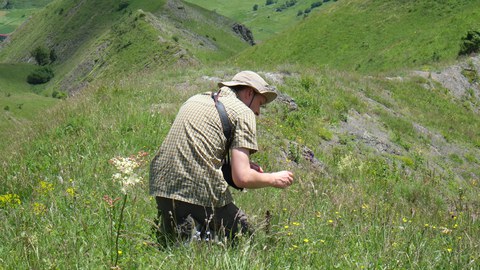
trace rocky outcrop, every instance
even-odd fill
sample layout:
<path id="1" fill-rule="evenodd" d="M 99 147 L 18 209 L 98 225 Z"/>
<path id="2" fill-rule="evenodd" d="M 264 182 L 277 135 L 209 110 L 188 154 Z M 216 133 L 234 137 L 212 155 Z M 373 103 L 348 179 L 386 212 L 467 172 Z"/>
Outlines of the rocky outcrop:
<path id="1" fill-rule="evenodd" d="M 245 26 L 241 24 L 236 23 L 232 25 L 232 30 L 244 40 L 249 44 L 253 46 L 255 43 L 251 30 L 249 29 Z"/>

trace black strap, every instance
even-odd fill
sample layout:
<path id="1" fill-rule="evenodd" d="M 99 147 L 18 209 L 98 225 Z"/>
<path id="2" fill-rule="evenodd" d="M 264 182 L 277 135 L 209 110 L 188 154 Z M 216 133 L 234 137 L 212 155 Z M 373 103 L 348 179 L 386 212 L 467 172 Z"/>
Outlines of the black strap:
<path id="1" fill-rule="evenodd" d="M 222 102 L 218 101 L 220 91 L 216 92 L 218 93 L 212 93 L 212 97 L 215 102 L 215 105 L 219 114 L 222 124 L 224 134 L 227 139 L 227 149 L 228 151 L 231 142 L 231 138 L 232 128 L 230 121 L 228 118 L 227 113 L 225 107 Z"/>
<path id="2" fill-rule="evenodd" d="M 212 93 L 212 98 L 214 101 L 221 120 L 224 134 L 227 139 L 226 150 L 227 154 L 224 160 L 224 164 L 222 166 L 222 171 L 225 180 L 229 185 L 238 190 L 243 190 L 243 188 L 237 187 L 233 181 L 231 168 L 230 161 L 230 153 L 229 149 L 232 141 L 232 126 L 230 121 L 228 118 L 224 105 L 218 100 L 219 96 L 220 90 L 216 93 Z"/>

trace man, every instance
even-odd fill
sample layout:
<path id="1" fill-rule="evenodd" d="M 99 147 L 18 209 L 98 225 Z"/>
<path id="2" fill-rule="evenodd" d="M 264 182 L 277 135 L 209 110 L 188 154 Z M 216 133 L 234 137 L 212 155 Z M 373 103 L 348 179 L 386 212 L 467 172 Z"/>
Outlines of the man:
<path id="1" fill-rule="evenodd" d="M 293 184 L 293 173 L 288 171 L 264 173 L 261 167 L 251 162 L 249 156 L 258 150 L 255 114 L 260 115 L 261 106 L 273 101 L 277 95 L 261 76 L 251 71 L 242 71 L 234 76 L 232 80 L 219 83 L 220 90 L 218 99 L 225 107 L 232 129 L 232 137 L 230 141 L 224 134 L 221 120 L 211 93 L 199 94 L 190 98 L 182 105 L 172 126 L 150 167 L 150 194 L 156 197 L 157 208 L 162 217 L 162 228 L 168 234 L 189 238 L 193 227 L 201 227 L 202 238 L 208 237 L 207 233 L 212 230 L 231 239 L 240 233 L 251 232 L 246 216 L 234 203 L 227 183 L 224 179 L 221 168 L 223 159 L 231 149 L 231 165 L 233 182 L 237 187 L 250 189 L 268 187 L 285 188 Z"/>

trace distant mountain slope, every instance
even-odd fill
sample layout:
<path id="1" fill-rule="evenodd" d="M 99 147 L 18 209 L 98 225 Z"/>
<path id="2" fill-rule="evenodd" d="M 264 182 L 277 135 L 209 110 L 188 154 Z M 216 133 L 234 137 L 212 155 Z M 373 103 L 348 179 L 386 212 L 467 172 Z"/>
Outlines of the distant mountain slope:
<path id="1" fill-rule="evenodd" d="M 56 53 L 57 59 L 53 64 L 55 76 L 49 87 L 73 93 L 98 76 L 115 76 L 148 69 L 195 63 L 214 60 L 224 59 L 245 48 L 249 45 L 231 30 L 234 22 L 224 17 L 191 4 L 186 4 L 179 0 L 159 1 L 133 0 L 128 2 L 96 1 L 55 1 L 36 14 L 24 25 L 17 30 L 0 48 L 0 62 L 6 63 L 27 62 L 35 62 L 29 52 L 40 45 Z"/>
<path id="2" fill-rule="evenodd" d="M 194 3 L 207 9 L 211 10 L 245 24 L 253 33 L 254 39 L 260 43 L 290 27 L 295 25 L 303 20 L 305 16 L 309 16 L 311 12 L 316 12 L 328 6 L 337 0 L 296 0 L 282 1 L 266 0 L 261 1 L 255 0 L 232 0 L 228 1 L 218 0 L 186 0 L 189 2 Z"/>
<path id="3" fill-rule="evenodd" d="M 480 29 L 480 0 L 464 1 L 439 1 L 429 0 L 415 1 L 343 0 L 330 5 L 318 11 L 299 24 L 266 42 L 243 52 L 239 59 L 239 63 L 254 63 L 258 65 L 276 65 L 286 63 L 297 63 L 301 65 L 316 66 L 328 66 L 332 68 L 344 70 L 373 71 L 386 71 L 394 69 L 415 68 L 455 59 L 460 48 L 461 38 L 467 34 L 467 30 Z"/>

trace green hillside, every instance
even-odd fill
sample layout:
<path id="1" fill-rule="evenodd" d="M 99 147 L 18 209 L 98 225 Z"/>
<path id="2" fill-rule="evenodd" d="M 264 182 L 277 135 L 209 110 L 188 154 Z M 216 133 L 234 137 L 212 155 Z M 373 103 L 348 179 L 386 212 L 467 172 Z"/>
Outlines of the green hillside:
<path id="1" fill-rule="evenodd" d="M 328 6 L 336 0 L 330 0 L 325 1 L 311 0 L 270 1 L 249 0 L 243 1 L 235 0 L 231 1 L 213 0 L 187 0 L 190 2 L 206 8 L 245 24 L 253 32 L 254 38 L 257 43 L 261 43 L 267 39 L 295 25 L 303 20 L 305 16 L 312 15 Z M 285 4 L 289 2 L 293 3 L 287 7 Z M 256 4 L 256 9 L 253 8 Z"/>
<path id="2" fill-rule="evenodd" d="M 13 33 L 7 42 L 0 44 L 0 62 L 2 66 L 0 81 L 2 92 L 9 93 L 18 92 L 17 98 L 29 100 L 36 104 L 35 108 L 40 109 L 42 104 L 49 106 L 55 99 L 43 102 L 37 100 L 46 100 L 45 96 L 51 96 L 55 93 L 63 93 L 72 96 L 96 80 L 119 78 L 138 72 L 181 69 L 187 66 L 193 66 L 225 59 L 249 46 L 230 29 L 233 21 L 196 6 L 177 1 L 144 1 L 138 0 L 129 2 L 95 1 L 56 1 L 34 14 L 30 21 Z M 35 62 L 31 54 L 34 49 L 40 47 L 55 54 L 56 60 L 50 64 L 55 75 L 50 82 L 34 88 L 26 84 L 26 78 L 33 66 L 15 65 L 15 69 L 10 69 L 14 63 Z M 8 121 L 2 121 L 1 130 L 7 130 L 18 121 L 28 121 L 38 111 L 26 110 L 27 106 L 22 111 L 8 110 L 9 116 L 2 116 Z M 15 99 L 1 100 L 0 105 L 11 107 Z M 30 89 L 35 91 L 27 93 L 19 89 Z"/>
<path id="3" fill-rule="evenodd" d="M 51 0 L 30 1 L 24 0 L 4 0 L 0 2 L 0 34 L 8 34 L 12 32 L 29 18 L 34 12 L 43 7 L 47 5 Z"/>
<path id="4" fill-rule="evenodd" d="M 0 48 L 0 221 L 0 269 L 420 269 L 477 269 L 480 258 L 480 116 L 480 58 L 477 54 L 456 59 L 460 39 L 466 30 L 477 28 L 478 1 L 397 1 L 363 0 L 330 2 L 312 12 L 301 22 L 251 48 L 230 31 L 232 20 L 207 9 L 180 1 L 78 1 L 62 0 L 53 2 L 37 13 Z M 279 90 L 279 99 L 263 108 L 257 120 L 259 151 L 251 157 L 267 171 L 290 170 L 295 173 L 295 183 L 288 189 L 262 189 L 233 192 L 236 204 L 248 214 L 250 221 L 258 229 L 252 238 L 242 237 L 234 248 L 222 243 L 180 243 L 164 248 L 159 245 L 152 230 L 156 216 L 155 200 L 147 195 L 149 164 L 166 135 L 179 108 L 191 95 L 215 89 L 218 81 L 229 79 L 241 69 L 256 70 Z M 58 57 L 51 65 L 56 75 L 51 82 L 34 87 L 25 83 L 25 78 L 36 66 L 29 52 L 38 46 L 54 50 Z M 144 156 L 145 162 L 134 171 L 143 179 L 124 196 L 114 176 L 118 171 L 110 162 L 113 157 Z M 246 14 L 240 6 L 252 6 L 251 1 L 223 1 L 216 12 L 239 9 L 238 14 Z M 53 91 L 68 92 L 70 96 L 63 100 L 52 98 Z"/>
<path id="5" fill-rule="evenodd" d="M 460 49 L 461 38 L 466 35 L 467 31 L 480 29 L 480 1 L 386 1 L 364 0 L 346 0 L 337 2 L 325 8 L 319 9 L 315 16 L 311 16 L 288 31 L 273 38 L 269 42 L 244 51 L 239 57 L 238 63 L 260 66 L 273 66 L 284 63 L 294 63 L 316 67 L 327 67 L 335 69 L 366 72 L 377 71 L 387 71 L 428 66 L 454 61 Z"/>

